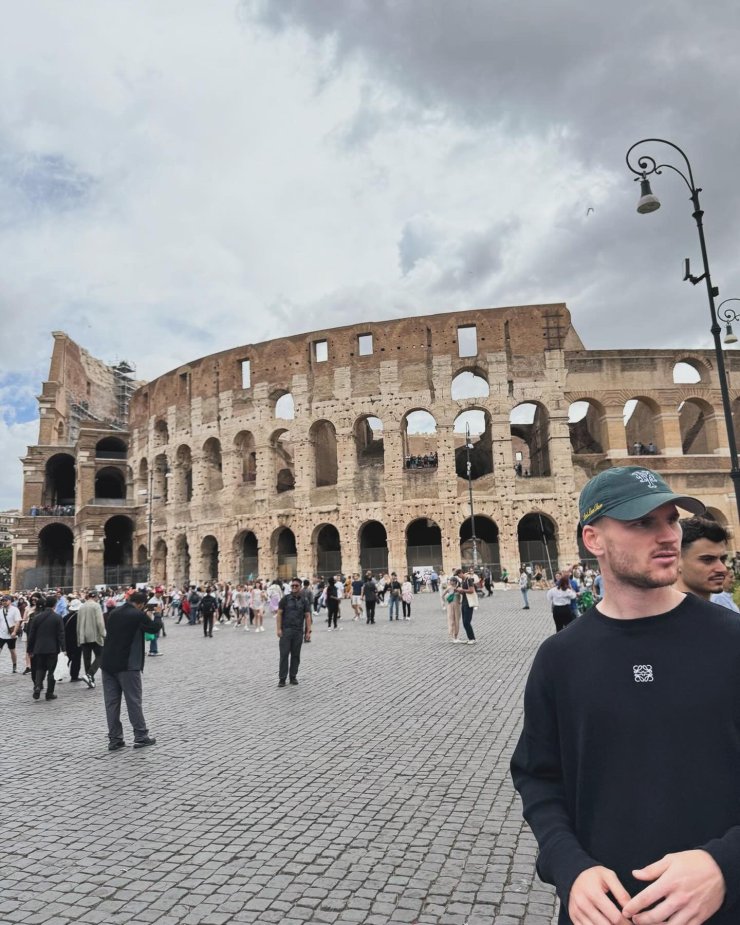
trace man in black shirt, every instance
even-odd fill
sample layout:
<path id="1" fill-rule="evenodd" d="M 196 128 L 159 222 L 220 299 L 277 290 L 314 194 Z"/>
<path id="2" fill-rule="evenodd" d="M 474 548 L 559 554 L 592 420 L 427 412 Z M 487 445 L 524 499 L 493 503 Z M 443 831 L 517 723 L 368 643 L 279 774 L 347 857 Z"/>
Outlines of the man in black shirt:
<path id="1" fill-rule="evenodd" d="M 143 591 L 134 591 L 127 602 L 112 610 L 108 618 L 101 665 L 106 715 L 109 733 L 109 751 L 115 751 L 124 747 L 123 729 L 120 719 L 121 698 L 125 697 L 127 710 L 134 734 L 134 749 L 154 745 L 157 739 L 150 737 L 143 713 L 142 702 L 142 678 L 145 646 L 144 633 L 158 633 L 162 628 L 161 619 L 152 620 L 143 613 L 149 596 Z"/>
<path id="2" fill-rule="evenodd" d="M 208 638 L 213 636 L 213 629 L 214 617 L 218 607 L 218 599 L 212 594 L 212 589 L 209 585 L 206 590 L 206 593 L 200 601 L 200 612 L 202 616 L 204 637 Z"/>
<path id="3" fill-rule="evenodd" d="M 524 728 L 511 762 L 512 776 L 540 849 L 537 866 L 541 878 L 556 885 L 561 901 L 560 925 L 658 925 L 669 921 L 671 925 L 737 925 L 740 915 L 740 622 L 731 612 L 676 589 L 681 537 L 677 506 L 696 514 L 705 509 L 699 500 L 673 493 L 660 476 L 639 466 L 606 469 L 584 487 L 579 502 L 583 542 L 599 563 L 603 578 L 604 598 L 569 627 L 542 643 L 526 683 Z"/>
<path id="4" fill-rule="evenodd" d="M 298 684 L 297 679 L 302 643 L 310 641 L 312 624 L 310 607 L 302 588 L 300 579 L 294 578 L 291 582 L 291 592 L 281 599 L 277 613 L 276 625 L 280 654 L 278 687 L 285 687 L 288 675 L 292 686 Z"/>
<path id="5" fill-rule="evenodd" d="M 375 582 L 371 573 L 368 573 L 363 587 L 361 596 L 365 603 L 366 615 L 366 624 L 375 624 L 375 610 L 377 599 L 377 587 Z"/>

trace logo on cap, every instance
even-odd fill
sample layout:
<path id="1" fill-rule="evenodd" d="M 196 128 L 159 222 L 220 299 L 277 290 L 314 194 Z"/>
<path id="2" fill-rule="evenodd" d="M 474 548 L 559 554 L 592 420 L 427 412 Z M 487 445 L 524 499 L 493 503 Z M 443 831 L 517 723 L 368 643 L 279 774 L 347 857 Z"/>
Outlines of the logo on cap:
<path id="1" fill-rule="evenodd" d="M 633 478 L 634 478 L 643 484 L 651 488 L 654 488 L 658 486 L 658 479 L 654 473 L 648 470 L 640 470 L 632 473 Z"/>

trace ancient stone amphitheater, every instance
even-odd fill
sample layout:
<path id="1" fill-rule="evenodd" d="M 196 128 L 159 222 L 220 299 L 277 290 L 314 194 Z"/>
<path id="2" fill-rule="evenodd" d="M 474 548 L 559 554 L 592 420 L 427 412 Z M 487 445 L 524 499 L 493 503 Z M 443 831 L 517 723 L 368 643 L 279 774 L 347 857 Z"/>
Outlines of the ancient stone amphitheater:
<path id="1" fill-rule="evenodd" d="M 531 560 L 551 569 L 580 557 L 575 498 L 586 478 L 603 467 L 638 462 L 659 470 L 675 488 L 700 495 L 716 518 L 736 526 L 718 384 L 710 351 L 585 350 L 563 303 L 467 311 L 348 326 L 239 347 L 189 362 L 149 382 L 137 382 L 130 364 L 106 365 L 56 331 L 49 376 L 41 391 L 39 441 L 24 457 L 23 513 L 14 544 L 14 587 L 116 584 L 149 578 L 164 583 L 360 570 L 451 569 L 474 555 L 495 573 Z"/>

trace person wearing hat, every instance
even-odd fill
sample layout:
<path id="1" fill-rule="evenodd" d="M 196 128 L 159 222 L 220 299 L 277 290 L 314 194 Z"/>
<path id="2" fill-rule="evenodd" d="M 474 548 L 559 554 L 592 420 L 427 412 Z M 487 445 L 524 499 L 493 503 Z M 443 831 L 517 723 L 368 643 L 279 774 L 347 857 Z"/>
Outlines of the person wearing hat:
<path id="1" fill-rule="evenodd" d="M 67 613 L 63 616 L 65 632 L 65 649 L 70 675 L 70 682 L 79 682 L 82 662 L 82 652 L 77 639 L 77 627 L 78 613 L 82 605 L 82 601 L 74 595 L 67 603 Z"/>
<path id="2" fill-rule="evenodd" d="M 740 624 L 732 612 L 677 589 L 681 536 L 678 507 L 696 515 L 705 511 L 700 500 L 673 492 L 660 475 L 640 466 L 610 468 L 590 480 L 581 492 L 579 505 L 583 544 L 598 561 L 603 578 L 603 599 L 569 626 L 544 641 L 533 661 L 525 692 L 523 729 L 510 764 L 514 784 L 522 798 L 524 814 L 539 844 L 538 876 L 556 886 L 561 901 L 560 924 L 654 925 L 670 921 L 671 925 L 735 925 L 740 919 Z"/>

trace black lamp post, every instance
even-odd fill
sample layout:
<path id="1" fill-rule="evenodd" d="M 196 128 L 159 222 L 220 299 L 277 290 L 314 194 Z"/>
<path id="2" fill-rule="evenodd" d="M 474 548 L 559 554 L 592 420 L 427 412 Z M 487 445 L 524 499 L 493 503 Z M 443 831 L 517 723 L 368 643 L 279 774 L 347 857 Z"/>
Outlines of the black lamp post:
<path id="1" fill-rule="evenodd" d="M 692 214 L 697 226 L 704 271 L 701 276 L 691 275 L 689 259 L 686 257 L 684 281 L 689 281 L 694 285 L 705 281 L 709 305 L 717 368 L 731 461 L 731 476 L 734 488 L 738 519 L 740 524 L 740 470 L 723 352 L 720 337 L 721 332 L 715 301 L 720 291 L 712 284 L 703 226 L 703 213 L 699 198 L 700 188 L 695 185 L 691 164 L 684 152 L 672 142 L 657 138 L 646 138 L 632 145 L 626 155 L 627 166 L 641 184 L 641 195 L 636 209 L 641 215 L 660 209 L 660 202 L 652 192 L 648 175 L 661 175 L 664 169 L 670 169 L 681 177 L 687 186 L 694 209 Z M 683 160 L 683 170 L 670 163 L 659 163 L 652 155 L 636 152 L 635 149 L 648 144 L 664 145 L 678 153 Z M 739 317 L 726 308 L 725 314 L 736 322 Z M 728 335 L 734 337 L 728 320 Z"/>

